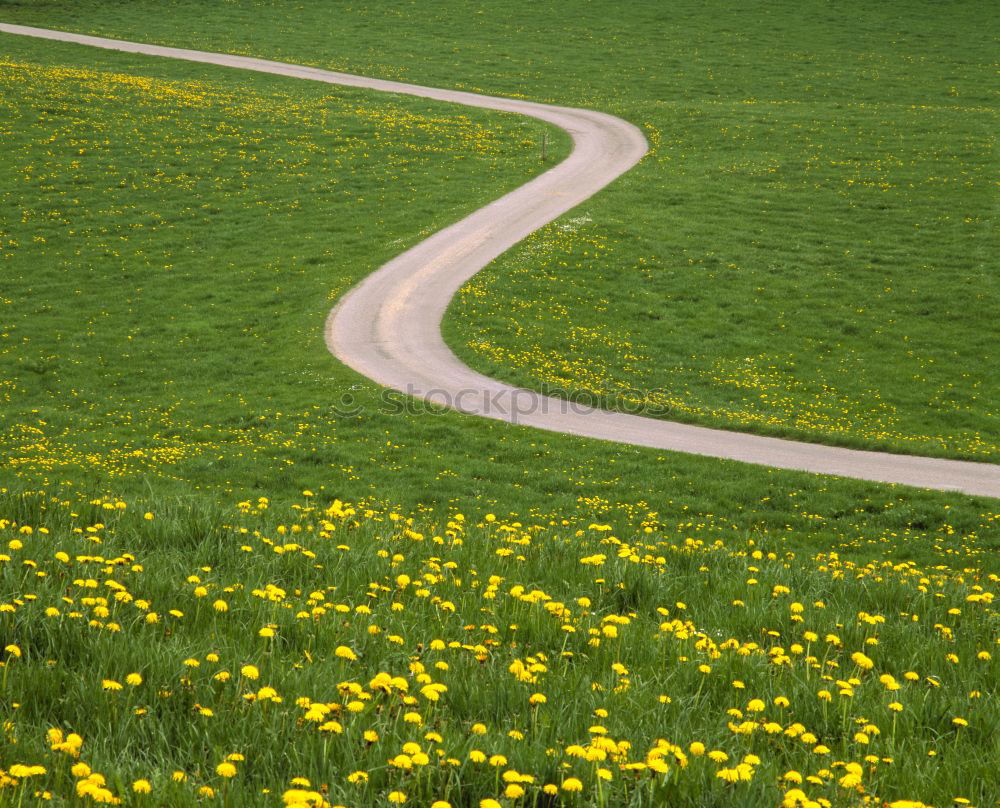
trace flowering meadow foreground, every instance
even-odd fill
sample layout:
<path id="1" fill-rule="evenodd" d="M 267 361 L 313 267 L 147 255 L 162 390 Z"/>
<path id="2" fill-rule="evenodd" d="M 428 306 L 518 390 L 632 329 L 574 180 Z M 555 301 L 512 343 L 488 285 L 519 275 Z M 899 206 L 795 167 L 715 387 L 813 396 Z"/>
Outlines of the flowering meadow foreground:
<path id="1" fill-rule="evenodd" d="M 287 508 L 262 498 L 216 514 L 176 503 L 157 512 L 111 499 L 73 503 L 45 495 L 3 493 L 0 497 L 3 750 L 0 754 L 0 803 L 71 805 L 379 805 L 450 806 L 591 805 L 995 805 L 999 747 L 997 575 L 972 536 L 942 538 L 939 565 L 795 552 L 795 540 L 666 527 L 649 514 L 626 536 L 605 525 L 554 518 L 532 524 L 454 511 L 445 522 L 305 495 Z"/>

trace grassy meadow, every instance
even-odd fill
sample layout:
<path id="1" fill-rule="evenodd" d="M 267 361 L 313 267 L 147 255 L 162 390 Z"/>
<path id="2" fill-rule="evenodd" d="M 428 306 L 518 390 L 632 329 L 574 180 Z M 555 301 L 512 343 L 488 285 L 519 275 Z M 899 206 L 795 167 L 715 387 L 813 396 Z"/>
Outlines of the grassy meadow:
<path id="1" fill-rule="evenodd" d="M 6 648 L 0 688 L 7 710 L 1 798 L 11 805 L 44 790 L 57 805 L 89 805 L 119 799 L 130 805 L 451 805 L 456 806 L 861 805 L 916 798 L 929 805 L 994 805 L 998 748 L 996 572 L 880 560 L 856 564 L 835 552 L 805 553 L 790 540 L 667 528 L 653 519 L 624 536 L 606 522 L 571 519 L 538 523 L 454 512 L 440 521 L 410 520 L 395 512 L 320 499 L 310 493 L 283 507 L 259 498 L 222 513 L 165 507 L 144 513 L 119 499 L 74 504 L 33 497 L 5 498 L 3 583 L 16 596 L 0 606 Z"/>
<path id="2" fill-rule="evenodd" d="M 0 805 L 449 806 L 997 805 L 997 682 L 1000 507 L 995 501 L 760 468 L 576 439 L 438 412 L 399 413 L 399 403 L 327 355 L 321 325 L 336 296 L 405 247 L 542 170 L 540 123 L 312 83 L 0 36 L 0 630 Z M 569 17 L 555 6 L 282 3 L 0 2 L 0 20 L 278 58 L 374 75 L 604 108 L 644 125 L 655 151 L 635 172 L 503 258 L 471 283 L 449 313 L 448 339 L 471 363 L 502 377 L 692 420 L 866 446 L 996 460 L 996 383 L 988 363 L 997 287 L 987 268 L 991 240 L 986 172 L 994 113 L 982 82 L 983 42 L 969 6 L 956 4 L 943 29 L 923 4 L 911 4 L 888 45 L 860 22 L 889 24 L 889 7 L 833 18 L 827 6 L 709 11 L 683 6 L 580 4 Z M 566 140 L 547 130 L 550 161 L 566 151 Z"/>
<path id="3" fill-rule="evenodd" d="M 85 1 L 74 3 L 6 3 L 5 18 L 91 32 L 308 62 L 361 73 L 608 110 L 644 127 L 654 153 L 603 194 L 540 233 L 473 280 L 453 307 L 446 334 L 460 355 L 480 369 L 510 381 L 682 420 L 853 446 L 997 461 L 1000 383 L 992 371 L 1000 311 L 993 176 L 998 122 L 991 39 L 978 2 L 889 4 L 715 3 L 579 2 L 569 12 L 561 4 L 440 2 L 430 7 L 408 0 L 371 4 L 296 3 L 294 15 L 274 0 L 243 0 L 213 9 L 207 19 L 194 0 L 165 3 Z"/>

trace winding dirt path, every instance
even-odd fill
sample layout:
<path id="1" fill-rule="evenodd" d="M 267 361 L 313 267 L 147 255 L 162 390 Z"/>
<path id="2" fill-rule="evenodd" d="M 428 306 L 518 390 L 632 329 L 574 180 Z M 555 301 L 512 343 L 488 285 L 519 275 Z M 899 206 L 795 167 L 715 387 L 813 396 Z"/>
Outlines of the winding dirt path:
<path id="1" fill-rule="evenodd" d="M 523 238 L 593 195 L 637 163 L 648 149 L 641 131 L 625 121 L 603 113 L 399 83 L 254 58 L 166 47 L 0 23 L 0 31 L 133 53 L 219 65 L 528 115 L 565 129 L 574 141 L 572 155 L 544 174 L 432 236 L 381 267 L 344 295 L 327 318 L 326 339 L 330 351 L 347 365 L 380 384 L 470 414 L 585 437 L 796 470 L 1000 498 L 1000 466 L 987 464 L 847 449 L 681 424 L 652 418 L 593 409 L 504 384 L 474 372 L 458 360 L 441 338 L 440 324 L 451 298 L 470 277 Z"/>

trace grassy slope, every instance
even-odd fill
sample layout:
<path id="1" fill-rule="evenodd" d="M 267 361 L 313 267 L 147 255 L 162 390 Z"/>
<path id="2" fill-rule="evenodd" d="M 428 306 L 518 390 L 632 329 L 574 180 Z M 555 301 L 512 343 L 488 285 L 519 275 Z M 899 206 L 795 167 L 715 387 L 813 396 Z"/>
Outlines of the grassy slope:
<path id="1" fill-rule="evenodd" d="M 9 217 L 2 276 L 18 294 L 2 307 L 7 354 L 19 363 L 4 379 L 4 483 L 60 491 L 63 501 L 1 492 L 0 639 L 21 648 L 21 659 L 4 652 L 3 703 L 18 703 L 0 765 L 44 762 L 50 773 L 30 782 L 68 793 L 67 758 L 47 748 L 43 731 L 54 724 L 84 735 L 83 757 L 132 805 L 131 780 L 148 777 L 156 800 L 187 806 L 206 785 L 235 805 L 276 804 L 291 775 L 305 776 L 348 805 L 383 805 L 389 789 L 405 790 L 413 805 L 448 796 L 456 805 L 498 795 L 494 769 L 467 761 L 472 748 L 504 753 L 511 767 L 557 784 L 570 773 L 584 781 L 580 804 L 600 804 L 593 766 L 566 754 L 567 771 L 545 750 L 589 743 L 589 727 L 599 722 L 640 761 L 658 736 L 725 749 L 734 764 L 750 751 L 760 756 L 751 785 L 728 786 L 707 759 L 692 757 L 683 771 L 670 750 L 672 778 L 616 779 L 601 787 L 612 804 L 775 805 L 787 769 L 814 775 L 874 752 L 897 760 L 864 768 L 864 786 L 885 798 L 921 798 L 941 805 L 960 795 L 986 806 L 995 798 L 990 727 L 996 724 L 996 661 L 976 658 L 997 636 L 991 604 L 965 601 L 978 585 L 995 589 L 997 516 L 990 502 L 791 474 L 541 435 L 447 414 L 403 417 L 379 413 L 377 391 L 327 358 L 318 334 L 329 298 L 414 237 L 436 210 L 444 220 L 534 168 L 535 131 L 492 130 L 499 153 L 478 154 L 468 141 L 479 115 L 456 129 L 422 106 L 416 119 L 385 99 L 287 83 L 2 38 L 3 60 L 40 65 L 30 73 L 4 71 L 5 122 L 19 145 L 4 205 L 35 212 L 28 222 Z M 313 730 L 295 700 L 345 704 L 333 682 L 362 682 L 381 670 L 406 677 L 417 704 L 375 694 L 360 713 L 342 714 L 343 736 Z M 834 751 L 825 757 L 791 736 L 735 735 L 725 724 L 754 697 L 766 701 L 763 718 L 801 723 Z M 334 494 L 400 503 L 418 514 L 413 534 L 380 508 L 352 517 L 313 509 Z M 409 776 L 384 764 L 411 740 L 462 763 Z M 517 682 L 510 663 L 541 652 L 550 669 L 535 682 Z M 436 705 L 419 692 L 415 656 L 449 689 Z M 838 785 L 843 767 L 805 790 L 843 803 L 858 792 Z M 861 679 L 850 702 L 804 656 L 832 672 Z M 889 694 L 874 675 L 918 670 L 920 680 Z M 466 526 L 442 516 L 496 509 L 500 522 Z M 228 787 L 213 766 L 234 751 L 247 755 Z M 128 595 L 99 602 L 87 579 L 116 581 Z M 569 614 L 517 596 L 516 583 L 567 604 Z M 227 5 L 198 22 L 210 32 L 240 20 Z M 414 707 L 442 739 L 430 741 L 401 718 Z M 329 406 L 348 391 L 363 410 L 357 417 L 338 417 Z M 333 131 L 344 147 L 337 167 L 315 150 Z M 247 705 L 242 695 L 267 684 L 284 700 Z M 853 738 L 862 715 L 882 730 L 869 746 Z M 233 513 L 226 502 L 262 494 L 275 502 Z M 101 490 L 127 498 L 128 508 L 79 500 Z M 841 638 L 797 652 L 806 629 Z M 876 660 L 874 673 L 859 673 L 849 655 L 862 648 Z M 118 692 L 101 686 L 135 671 L 144 683 Z M 781 642 L 792 664 L 769 664 L 763 648 Z M 872 564 L 861 569 L 815 552 L 830 549 Z M 308 36 L 293 29 L 282 42 L 289 59 Z M 615 641 L 604 618 L 631 614 Z M 327 202 L 313 218 L 297 201 L 311 196 Z M 243 177 L 248 138 L 261 165 Z M 549 702 L 533 713 L 526 701 L 530 692 L 546 692 Z M 332 654 L 341 643 L 361 654 L 354 664 Z M 345 782 L 353 768 L 370 774 L 368 787 Z M 920 567 L 881 565 L 882 558 L 916 558 Z M 495 598 L 482 595 L 491 574 L 503 580 Z M 885 707 L 891 698 L 906 706 L 897 724 Z M 422 579 L 426 594 L 400 583 L 399 574 Z M 835 691 L 829 710 L 814 694 L 822 685 Z M 224 261 L 204 247 L 228 237 Z M 247 661 L 260 666 L 260 680 L 240 678 Z M 460 644 L 446 652 L 428 651 L 435 638 Z M 858 612 L 886 615 L 886 624 L 867 623 Z M 746 654 L 715 646 L 731 636 Z M 380 742 L 363 743 L 362 730 L 377 729 Z M 412 179 L 401 186 L 395 176 L 404 162 Z M 266 227 L 282 237 L 251 240 Z M 119 189 L 125 164 L 138 169 Z M 798 624 L 791 598 L 806 604 Z M 180 27 L 165 15 L 148 24 Z M 277 640 L 256 636 L 273 624 Z M 306 486 L 319 496 L 295 501 Z"/>
<path id="2" fill-rule="evenodd" d="M 346 6 L 302 2 L 289 17 L 281 4 L 247 2 L 228 6 L 206 25 L 153 19 L 136 3 L 13 4 L 5 16 L 93 31 L 302 59 L 352 70 L 608 109 L 646 126 L 656 151 L 639 169 L 578 212 L 502 260 L 470 284 L 447 326 L 449 338 L 469 361 L 488 372 L 524 384 L 587 393 L 617 404 L 683 419 L 831 442 L 932 454 L 997 459 L 999 381 L 990 370 L 991 347 L 997 340 L 998 285 L 989 258 L 998 247 L 991 219 L 989 175 L 997 120 L 989 88 L 989 43 L 975 3 L 954 4 L 944 21 L 933 4 L 875 7 L 865 3 L 831 12 L 824 4 L 709 9 L 701 5 L 619 4 L 610 21 L 603 3 L 581 3 L 568 16 L 555 6 L 509 2 L 500 7 L 443 3 L 415 14 L 411 3 Z M 193 5 L 174 3 L 170 7 L 197 20 Z"/>
<path id="3" fill-rule="evenodd" d="M 310 487 L 348 498 L 444 507 L 449 503 L 552 517 L 579 510 L 636 525 L 653 512 L 657 521 L 711 531 L 800 532 L 796 541 L 817 547 L 881 543 L 888 530 L 915 539 L 890 548 L 904 556 L 935 554 L 920 537 L 973 534 L 976 542 L 993 542 L 989 508 L 976 500 L 784 473 L 517 430 L 452 414 L 398 416 L 373 387 L 328 359 L 320 330 L 330 299 L 436 221 L 446 221 L 535 168 L 535 130 L 515 121 L 511 136 L 485 135 L 473 123 L 406 117 L 413 108 L 311 85 L 101 53 L 98 75 L 7 67 L 7 127 L 15 139 L 6 204 L 17 214 L 6 218 L 4 337 L 13 372 L 5 380 L 3 443 L 7 483 L 71 492 L 190 497 L 200 490 L 232 500 L 261 495 L 282 499 Z M 96 55 L 77 48 L 5 38 L 8 62 L 89 65 Z M 471 160 L 495 185 L 472 191 L 458 166 Z M 333 154 L 319 149 L 333 129 L 340 145 Z M 358 415 L 336 412 L 344 396 L 352 397 Z M 172 77 L 138 87 L 125 73 L 142 77 Z M 183 115 L 164 114 L 181 97 Z M 460 149 L 450 162 L 440 157 L 444 149 Z"/>

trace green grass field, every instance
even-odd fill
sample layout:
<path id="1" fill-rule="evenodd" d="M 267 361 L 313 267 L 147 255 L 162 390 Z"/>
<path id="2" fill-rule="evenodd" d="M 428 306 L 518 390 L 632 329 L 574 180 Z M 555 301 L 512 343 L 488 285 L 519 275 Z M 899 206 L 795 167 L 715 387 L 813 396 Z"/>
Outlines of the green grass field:
<path id="1" fill-rule="evenodd" d="M 998 453 L 1000 383 L 992 369 L 1000 301 L 993 258 L 999 246 L 992 202 L 998 108 L 991 78 L 992 44 L 976 2 L 951 3 L 945 16 L 930 2 L 885 5 L 767 4 L 621 3 L 610 14 L 604 2 L 576 3 L 571 14 L 558 4 L 438 2 L 430 9 L 406 1 L 345 7 L 305 1 L 289 16 L 282 3 L 243 1 L 202 19 L 198 3 L 172 2 L 170 14 L 145 14 L 146 2 L 10 4 L 9 18 L 93 32 L 293 59 L 376 75 L 606 109 L 645 127 L 654 153 L 619 183 L 478 276 L 454 308 L 446 333 L 461 355 L 486 372 L 524 385 L 597 397 L 612 406 L 640 407 L 672 418 L 848 445 L 996 461 Z"/>
<path id="2" fill-rule="evenodd" d="M 330 359 L 322 340 L 322 319 L 338 294 L 432 227 L 446 222 L 540 169 L 537 127 L 521 120 L 494 116 L 446 117 L 443 110 L 316 85 L 5 37 L 5 127 L 14 148 L 5 164 L 4 337 L 3 459 L 10 484 L 65 495 L 188 499 L 202 491 L 229 504 L 250 496 L 295 497 L 304 489 L 325 486 L 331 495 L 404 507 L 471 505 L 525 517 L 619 509 L 627 525 L 653 511 L 681 524 L 699 514 L 730 529 L 774 531 L 807 528 L 817 547 L 851 543 L 868 530 L 982 532 L 990 511 L 974 500 L 766 470 L 520 430 L 448 413 L 399 416 L 372 385 Z"/>
<path id="3" fill-rule="evenodd" d="M 130 805 L 394 804 L 517 805 L 861 805 L 902 800 L 987 806 L 997 803 L 997 586 L 1000 507 L 988 500 L 783 472 L 549 435 L 446 413 L 394 414 L 375 387 L 330 359 L 321 323 L 338 294 L 406 246 L 543 169 L 538 123 L 332 87 L 2 36 L 0 40 L 0 425 L 0 707 L 7 743 L 0 755 L 0 804 L 88 805 L 115 797 Z M 793 44 L 785 9 L 761 18 L 683 12 L 652 25 L 648 7 L 625 7 L 609 30 L 603 4 L 582 4 L 572 18 L 531 5 L 500 23 L 498 7 L 337 7 L 316 3 L 0 3 L 0 20 L 262 55 L 365 73 L 607 108 L 646 126 L 656 151 L 632 174 L 486 271 L 453 306 L 448 335 L 477 364 L 514 380 L 623 400 L 622 390 L 684 389 L 670 416 L 904 450 L 995 458 L 989 349 L 996 284 L 987 273 L 989 199 L 982 180 L 989 108 L 969 9 L 957 5 L 944 32 L 918 11 L 870 75 L 836 54 L 876 48 L 873 35 L 828 28 L 807 7 L 795 31 L 822 30 L 795 61 L 777 52 L 749 75 L 764 111 L 754 110 L 730 66 Z M 904 106 L 925 100 L 897 149 L 892 204 L 819 227 L 836 196 L 831 165 L 788 175 L 807 139 L 817 151 L 885 162 L 872 145 L 902 118 L 887 118 L 886 97 Z M 760 241 L 779 270 L 750 259 L 760 247 L 719 236 L 771 222 L 752 202 L 776 206 L 814 234 L 800 245 L 778 230 Z M 847 259 L 812 283 L 829 256 L 867 237 L 876 276 Z M 781 328 L 746 307 L 757 282 L 784 308 Z M 902 189 L 934 165 L 951 164 L 960 180 L 935 189 Z M 773 338 L 779 364 L 724 364 Z M 768 164 L 774 150 L 785 155 L 775 172 L 720 171 L 726 159 Z M 952 398 L 933 411 L 921 403 L 928 386 L 953 383 Z M 933 237 L 900 236 L 903 218 L 918 213 Z M 903 302 L 873 293 L 869 282 L 907 289 Z M 976 223 L 936 220 L 954 201 Z M 900 65 L 921 52 L 919 88 Z M 664 37 L 655 49 L 631 47 L 637 35 Z M 952 131 L 971 132 L 957 165 Z M 814 325 L 840 330 L 819 349 Z M 918 370 L 892 351 L 911 342 Z M 966 37 L 961 65 L 946 43 Z M 555 24 L 576 26 L 558 40 L 545 37 Z M 840 124 L 818 111 L 842 102 Z M 912 274 L 914 257 L 941 272 Z M 567 145 L 548 131 L 553 159 Z M 741 126 L 733 143 L 713 128 Z M 930 313 L 910 318 L 919 296 Z M 674 368 L 669 351 L 693 357 Z"/>

